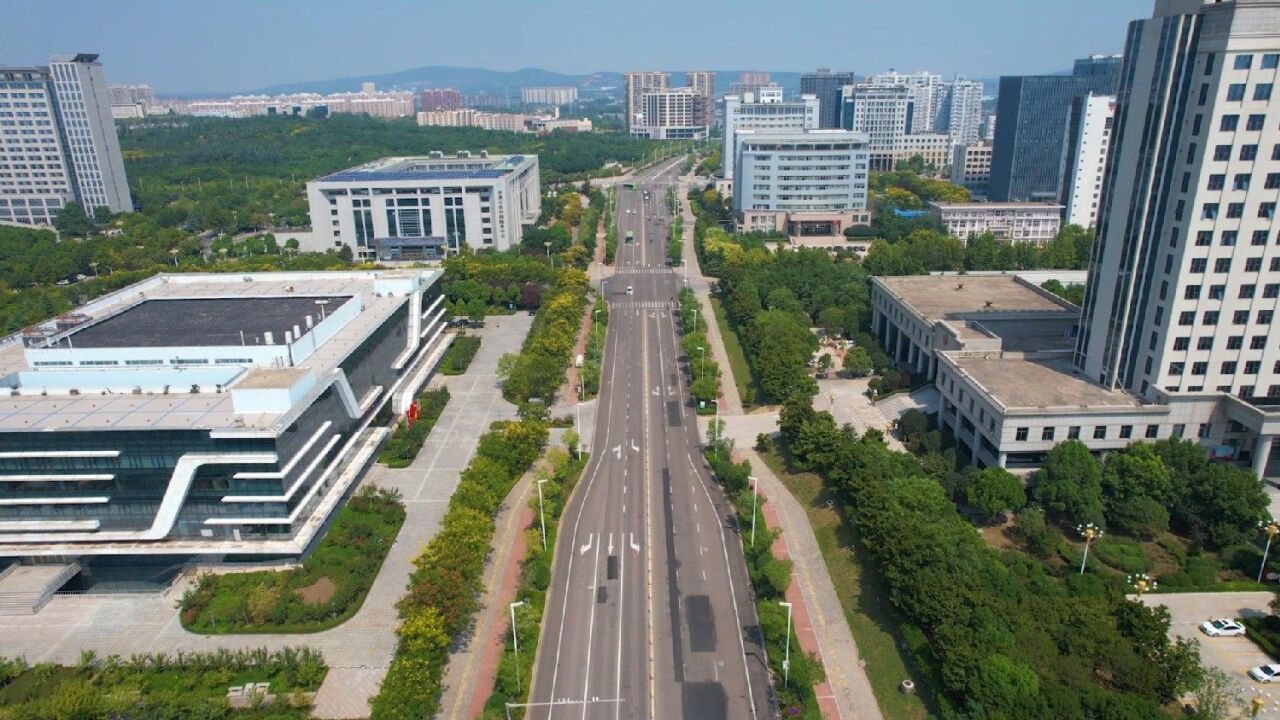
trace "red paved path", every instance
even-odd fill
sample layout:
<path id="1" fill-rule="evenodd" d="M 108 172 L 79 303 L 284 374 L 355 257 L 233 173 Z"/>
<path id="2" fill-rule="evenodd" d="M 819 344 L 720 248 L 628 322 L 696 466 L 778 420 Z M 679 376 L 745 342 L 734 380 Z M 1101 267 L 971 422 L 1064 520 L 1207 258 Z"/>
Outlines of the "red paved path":
<path id="1" fill-rule="evenodd" d="M 498 622 L 490 625 L 490 636 L 483 641 L 483 656 L 477 674 L 475 685 L 466 717 L 473 720 L 482 714 L 485 703 L 493 691 L 502 651 L 507 641 L 506 634 L 509 624 Z M 534 512 L 531 506 L 526 505 L 522 512 L 513 547 L 507 567 L 502 570 L 502 579 L 494 607 L 505 608 L 513 599 L 517 591 L 521 566 L 525 557 L 525 530 L 533 525 Z"/>

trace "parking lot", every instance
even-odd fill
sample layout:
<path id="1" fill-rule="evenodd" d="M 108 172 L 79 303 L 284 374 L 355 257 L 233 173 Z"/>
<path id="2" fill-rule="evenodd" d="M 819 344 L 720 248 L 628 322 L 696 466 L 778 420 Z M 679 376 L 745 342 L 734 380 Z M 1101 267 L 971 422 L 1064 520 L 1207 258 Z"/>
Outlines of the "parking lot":
<path id="1" fill-rule="evenodd" d="M 1268 604 L 1275 596 L 1269 592 L 1240 592 L 1236 593 L 1191 593 L 1146 595 L 1141 600 L 1149 606 L 1166 605 L 1171 613 L 1171 636 L 1189 638 L 1199 642 L 1202 662 L 1205 667 L 1217 667 L 1239 681 L 1241 687 L 1248 693 L 1259 693 L 1266 704 L 1257 717 L 1280 718 L 1280 683 L 1262 684 L 1253 680 L 1246 674 L 1250 668 L 1275 662 L 1245 636 L 1212 638 L 1205 635 L 1198 629 L 1200 624 L 1209 619 L 1260 616 L 1269 614 Z"/>

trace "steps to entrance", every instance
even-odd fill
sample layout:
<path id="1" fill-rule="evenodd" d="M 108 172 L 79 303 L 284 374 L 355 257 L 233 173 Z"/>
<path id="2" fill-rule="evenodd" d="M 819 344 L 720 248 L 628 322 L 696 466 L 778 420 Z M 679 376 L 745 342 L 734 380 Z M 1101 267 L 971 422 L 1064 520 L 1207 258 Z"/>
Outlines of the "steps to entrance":
<path id="1" fill-rule="evenodd" d="M 81 570 L 79 563 L 74 562 L 67 564 L 14 565 L 9 567 L 0 577 L 0 615 L 8 616 L 21 615 L 34 615 L 49 601 L 57 590 Z"/>

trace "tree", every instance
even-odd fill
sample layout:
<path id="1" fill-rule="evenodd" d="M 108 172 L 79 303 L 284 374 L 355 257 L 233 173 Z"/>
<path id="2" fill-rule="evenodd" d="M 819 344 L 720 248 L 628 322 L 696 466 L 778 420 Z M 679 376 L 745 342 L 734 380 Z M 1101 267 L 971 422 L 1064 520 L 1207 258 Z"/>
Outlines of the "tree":
<path id="1" fill-rule="evenodd" d="M 872 360 L 866 349 L 861 346 L 856 346 L 846 351 L 842 363 L 842 369 L 847 373 L 855 377 L 861 377 L 871 373 L 873 369 Z"/>
<path id="2" fill-rule="evenodd" d="M 748 334 L 754 357 L 753 370 L 761 389 L 767 397 L 778 402 L 798 392 L 812 396 L 817 390 L 816 384 L 807 371 L 806 363 L 818 346 L 818 341 L 806 325 L 798 322 L 793 314 L 780 310 L 764 310 L 752 321 Z"/>
<path id="3" fill-rule="evenodd" d="M 1173 503 L 1173 487 L 1168 472 L 1156 450 L 1148 443 L 1136 442 L 1121 452 L 1110 453 L 1103 467 L 1102 480 L 1104 499 L 1109 508 L 1136 497 L 1148 497 L 1164 505 Z"/>
<path id="4" fill-rule="evenodd" d="M 1211 548 L 1220 548 L 1248 541 L 1256 532 L 1256 521 L 1267 517 L 1268 497 L 1260 481 L 1252 471 L 1221 464 L 1209 464 L 1200 472 L 1193 476 L 1181 514 L 1186 518 L 1191 537 Z"/>
<path id="5" fill-rule="evenodd" d="M 824 375 L 829 371 L 833 364 L 832 356 L 828 353 L 823 353 L 818 359 L 818 372 Z"/>
<path id="6" fill-rule="evenodd" d="M 1101 468 L 1086 446 L 1078 440 L 1067 440 L 1056 445 L 1049 452 L 1042 467 L 1035 475 L 1034 497 L 1054 517 L 1068 524 L 1094 523 L 1100 525 L 1104 523 L 1101 481 Z"/>
<path id="7" fill-rule="evenodd" d="M 1135 496 L 1120 501 L 1114 504 L 1108 514 L 1108 522 L 1118 531 L 1143 539 L 1149 539 L 1160 533 L 1167 531 L 1169 526 L 1169 514 L 1165 506 L 1155 499 L 1144 496 Z"/>
<path id="8" fill-rule="evenodd" d="M 1236 680 L 1218 668 L 1210 668 L 1205 670 L 1202 678 L 1192 691 L 1196 709 L 1194 717 L 1198 720 L 1226 720 L 1230 718 L 1248 716 L 1250 709 L 1244 691 Z"/>
<path id="9" fill-rule="evenodd" d="M 1002 468 L 986 468 L 980 472 L 975 480 L 969 487 L 966 494 L 967 502 L 988 517 L 996 516 L 1008 510 L 1019 510 L 1026 502 L 1025 489 L 1021 480 Z"/>
<path id="10" fill-rule="evenodd" d="M 82 207 L 77 202 L 67 202 L 57 213 L 54 219 L 54 225 L 62 234 L 80 237 L 89 235 L 93 229 L 93 225 Z"/>
<path id="11" fill-rule="evenodd" d="M 1053 530 L 1048 527 L 1043 509 L 1037 506 L 1031 506 L 1025 508 L 1017 513 L 1015 523 L 1015 531 L 1031 554 L 1039 558 L 1046 558 L 1052 553 L 1054 544 L 1055 535 Z"/>
<path id="12" fill-rule="evenodd" d="M 914 443 L 929 430 L 929 417 L 919 409 L 913 408 L 904 412 L 897 422 L 898 429 L 907 442 Z"/>

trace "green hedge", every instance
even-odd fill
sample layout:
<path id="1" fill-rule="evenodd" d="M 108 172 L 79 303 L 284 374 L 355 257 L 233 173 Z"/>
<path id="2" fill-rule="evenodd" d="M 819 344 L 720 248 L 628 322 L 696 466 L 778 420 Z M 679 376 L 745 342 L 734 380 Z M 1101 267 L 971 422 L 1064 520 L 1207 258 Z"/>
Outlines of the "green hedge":
<path id="1" fill-rule="evenodd" d="M 572 357 L 586 304 L 586 295 L 589 285 L 585 273 L 574 268 L 559 270 L 557 284 L 543 293 L 541 305 L 519 354 L 504 356 L 499 368 L 504 398 L 518 405 L 529 402 L 533 398 L 539 398 L 549 408 L 565 379 L 567 367 Z"/>
<path id="2" fill-rule="evenodd" d="M 439 370 L 442 375 L 454 376 L 463 374 L 469 366 L 481 345 L 480 337 L 462 335 L 454 338 L 453 342 L 440 363 Z"/>
<path id="3" fill-rule="evenodd" d="M 41 664 L 29 668 L 23 660 L 0 660 L 0 718 L 16 720 L 61 720 L 68 718 L 114 720 L 118 718 L 208 719 L 234 717 L 240 720 L 292 720 L 310 717 L 305 702 L 293 707 L 277 705 L 232 711 L 226 698 L 227 687 L 268 681 L 270 694 L 288 696 L 296 692 L 315 692 L 328 671 L 321 655 L 310 648 L 286 648 L 272 653 L 265 649 L 167 654 L 137 654 L 126 659 L 116 656 L 101 658 L 86 650 L 75 667 Z"/>
<path id="4" fill-rule="evenodd" d="M 603 367 L 603 358 L 604 350 L 607 339 L 607 328 L 609 316 L 608 304 L 602 298 L 597 298 L 592 310 L 591 324 L 586 345 L 584 363 L 582 370 L 582 379 L 586 397 L 593 397 L 598 394 L 600 386 Z"/>
<path id="5" fill-rule="evenodd" d="M 679 297 L 682 334 L 681 348 L 686 358 L 690 382 L 690 392 L 700 413 L 714 413 L 714 406 L 710 401 L 718 399 L 720 395 L 722 373 L 718 363 L 714 360 L 705 330 L 712 318 L 705 318 L 693 291 L 687 287 L 680 290 Z M 698 346 L 705 349 L 701 352 L 697 350 Z"/>
<path id="6" fill-rule="evenodd" d="M 537 457 L 548 436 L 547 427 L 537 419 L 494 422 L 493 429 L 481 437 L 475 456 L 462 474 L 437 533 L 415 560 L 406 595 L 396 604 L 402 620 L 396 654 L 372 706 L 372 719 L 430 718 L 437 712 L 449 648 L 469 631 L 481 589 L 481 576 L 495 528 L 494 514 L 515 483 Z"/>
<path id="7" fill-rule="evenodd" d="M 1280 618 L 1272 615 L 1264 617 L 1248 617 L 1240 619 L 1241 624 L 1245 626 L 1248 637 L 1252 640 L 1266 653 L 1274 660 L 1280 661 Z"/>
<path id="8" fill-rule="evenodd" d="M 406 468 L 413 462 L 450 398 L 450 394 L 446 386 L 424 391 L 418 397 L 419 419 L 410 425 L 406 419 L 398 420 L 394 431 L 379 455 L 379 461 L 393 468 Z"/>
<path id="9" fill-rule="evenodd" d="M 487 720 L 505 720 L 505 703 L 526 701 L 533 673 L 533 662 L 540 638 L 548 590 L 552 576 L 552 564 L 561 513 L 587 462 L 587 456 L 574 458 L 566 451 L 558 448 L 547 453 L 548 462 L 552 470 L 543 486 L 543 501 L 546 523 L 546 549 L 543 548 L 540 523 L 536 514 L 531 526 L 525 530 L 526 551 L 522 564 L 517 597 L 527 603 L 516 610 L 516 621 L 522 651 L 517 659 L 509 641 L 504 646 L 493 691 L 486 702 L 483 718 Z M 511 718 L 523 717 L 523 710 L 513 710 Z M 538 499 L 530 500 L 534 511 L 538 512 Z"/>
<path id="10" fill-rule="evenodd" d="M 363 486 L 344 506 L 313 553 L 298 567 L 290 570 L 200 575 L 195 586 L 185 592 L 180 602 L 182 624 L 187 630 L 204 634 L 247 633 L 305 633 L 329 629 L 346 621 L 359 610 L 404 520 L 405 512 L 398 492 L 371 486 Z M 333 594 L 321 601 L 314 593 L 331 589 Z"/>
<path id="11" fill-rule="evenodd" d="M 784 599 L 792 577 L 792 561 L 776 558 L 771 550 L 774 539 L 781 534 L 781 530 L 767 530 L 763 518 L 763 498 L 756 506 L 758 527 L 754 546 L 750 542 L 750 529 L 752 522 L 753 494 L 749 486 L 751 466 L 748 460 L 733 464 L 727 445 L 713 444 L 707 448 L 705 456 L 717 480 L 725 489 L 737 513 L 740 535 L 770 668 L 774 676 L 774 686 L 784 717 L 819 720 L 823 717 L 813 687 L 826 678 L 823 664 L 814 655 L 806 655 L 800 647 L 793 616 L 790 636 L 791 662 L 788 685 L 783 686 L 784 672 L 782 665 L 787 649 L 787 613 L 778 603 Z"/>

